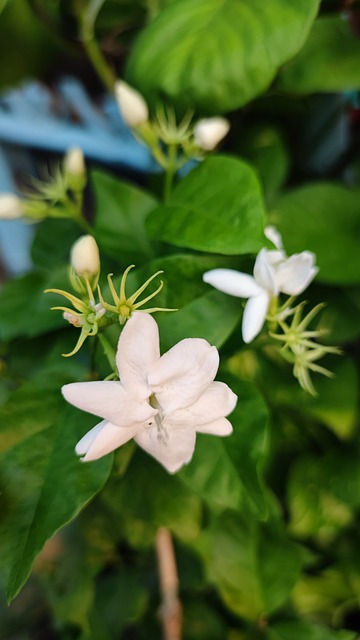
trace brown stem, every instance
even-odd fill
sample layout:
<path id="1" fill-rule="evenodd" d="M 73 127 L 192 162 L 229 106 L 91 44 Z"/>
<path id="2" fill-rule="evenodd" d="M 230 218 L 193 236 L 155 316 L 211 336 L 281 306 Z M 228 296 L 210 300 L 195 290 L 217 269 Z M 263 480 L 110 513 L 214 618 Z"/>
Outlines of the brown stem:
<path id="1" fill-rule="evenodd" d="M 162 623 L 164 640 L 181 640 L 182 634 L 182 606 L 178 596 L 178 587 L 179 583 L 175 555 L 171 535 L 168 529 L 164 528 L 159 528 L 156 535 L 156 549 L 160 581 L 161 600 L 161 604 L 159 612 Z"/>

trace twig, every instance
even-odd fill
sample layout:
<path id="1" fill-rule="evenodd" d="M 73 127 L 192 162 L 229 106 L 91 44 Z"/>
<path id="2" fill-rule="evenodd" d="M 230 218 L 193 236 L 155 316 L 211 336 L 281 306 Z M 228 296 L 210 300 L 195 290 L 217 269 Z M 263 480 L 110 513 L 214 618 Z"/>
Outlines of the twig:
<path id="1" fill-rule="evenodd" d="M 170 532 L 165 528 L 161 528 L 157 530 L 156 539 L 156 549 L 160 581 L 161 596 L 162 600 L 159 612 L 163 628 L 163 636 L 164 640 L 181 640 L 182 632 L 182 606 L 178 596 L 178 586 L 179 582 L 173 545 Z"/>

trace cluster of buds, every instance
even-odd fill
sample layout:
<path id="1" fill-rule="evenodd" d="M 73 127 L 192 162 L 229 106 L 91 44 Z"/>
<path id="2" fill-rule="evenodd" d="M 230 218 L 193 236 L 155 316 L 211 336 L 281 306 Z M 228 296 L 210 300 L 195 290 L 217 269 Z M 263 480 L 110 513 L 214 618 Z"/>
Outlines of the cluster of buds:
<path id="1" fill-rule="evenodd" d="M 136 136 L 144 143 L 148 145 L 158 163 L 167 171 L 170 162 L 177 169 L 181 168 L 191 158 L 201 159 L 205 153 L 212 152 L 229 131 L 229 121 L 222 117 L 203 118 L 194 123 L 192 121 L 192 113 L 186 115 L 181 122 L 177 123 L 175 112 L 170 109 L 159 108 L 154 118 L 150 118 L 148 106 L 142 95 L 136 90 L 123 81 L 118 80 L 115 85 L 115 96 L 124 122 L 133 129 Z M 166 155 L 166 146 L 171 150 L 171 154 Z"/>
<path id="2" fill-rule="evenodd" d="M 162 280 L 158 288 L 144 299 L 138 301 L 139 296 L 143 293 L 152 280 L 163 272 L 159 271 L 152 276 L 134 293 L 127 298 L 126 285 L 127 275 L 134 265 L 130 265 L 125 271 L 121 279 L 119 293 L 117 294 L 112 278 L 113 273 L 107 276 L 110 292 L 113 299 L 113 304 L 106 302 L 99 286 L 100 268 L 100 259 L 98 246 L 94 238 L 90 234 L 80 238 L 72 247 L 69 274 L 69 279 L 73 289 L 77 295 L 62 289 L 47 289 L 44 293 L 54 293 L 62 296 L 71 303 L 72 308 L 64 306 L 54 306 L 51 310 L 62 310 L 64 319 L 74 326 L 80 328 L 80 335 L 74 348 L 71 352 L 62 355 L 66 357 L 72 356 L 80 350 L 87 337 L 95 336 L 99 330 L 116 323 L 124 324 L 132 314 L 160 292 L 163 286 Z M 158 311 L 174 311 L 172 309 L 153 307 L 142 310 L 151 313 Z"/>
<path id="3" fill-rule="evenodd" d="M 309 325 L 319 312 L 324 306 L 324 304 L 318 304 L 304 317 L 302 317 L 303 310 L 306 302 L 302 302 L 293 309 L 288 305 L 277 314 L 277 324 L 282 333 L 269 332 L 271 337 L 282 343 L 280 354 L 289 362 L 293 365 L 293 373 L 302 388 L 313 396 L 317 395 L 310 376 L 311 372 L 319 373 L 329 377 L 333 377 L 333 373 L 324 367 L 317 364 L 317 361 L 327 354 L 341 354 L 341 350 L 337 347 L 321 345 L 317 340 L 324 334 L 324 330 L 318 329 L 309 330 Z M 285 318 L 292 317 L 290 324 L 287 323 Z"/>
<path id="4" fill-rule="evenodd" d="M 68 150 L 62 164 L 54 168 L 52 172 L 47 172 L 43 180 L 32 178 L 31 183 L 32 189 L 21 198 L 12 193 L 6 193 L 0 194 L 0 218 L 7 219 L 13 219 L 23 217 L 29 220 L 38 221 L 48 217 L 68 217 L 80 222 L 82 217 L 82 207 L 83 191 L 86 185 L 86 168 L 82 149 L 73 147 Z"/>
<path id="5" fill-rule="evenodd" d="M 302 318 L 304 303 L 300 303 L 296 308 L 292 307 L 295 297 L 304 292 L 319 271 L 315 264 L 315 256 L 312 252 L 306 251 L 288 257 L 284 250 L 280 234 L 272 227 L 267 227 L 264 234 L 275 245 L 275 249 L 261 249 L 255 260 L 253 276 L 230 269 L 215 269 L 207 272 L 202 276 L 205 282 L 226 293 L 241 298 L 248 298 L 244 311 L 242 325 L 243 342 L 250 343 L 260 333 L 266 321 L 269 323 L 269 335 L 277 341 L 284 342 L 279 354 L 294 365 L 293 372 L 302 388 L 313 395 L 316 393 L 310 377 L 310 370 L 330 377 L 332 373 L 314 362 L 329 353 L 340 353 L 339 348 L 320 345 L 316 340 L 324 333 L 317 330 L 309 331 L 308 327 L 323 305 L 317 305 L 306 317 Z M 285 303 L 280 304 L 280 293 L 289 296 Z M 289 326 L 286 322 L 288 317 L 293 317 Z M 275 332 L 279 326 L 283 333 L 279 334 Z"/>

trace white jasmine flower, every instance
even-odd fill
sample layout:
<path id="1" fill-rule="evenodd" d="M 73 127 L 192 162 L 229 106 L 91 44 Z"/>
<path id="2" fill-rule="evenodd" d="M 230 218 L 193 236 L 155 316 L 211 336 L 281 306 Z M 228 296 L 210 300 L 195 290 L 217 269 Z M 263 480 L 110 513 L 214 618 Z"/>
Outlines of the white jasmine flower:
<path id="1" fill-rule="evenodd" d="M 244 342 L 249 343 L 258 335 L 264 324 L 272 298 L 282 293 L 292 296 L 301 294 L 314 278 L 318 270 L 315 266 L 315 256 L 312 252 L 306 251 L 287 257 L 283 250 L 268 250 L 263 247 L 257 256 L 254 267 L 253 276 L 230 269 L 215 269 L 207 272 L 202 276 L 205 282 L 230 295 L 248 299 L 244 310 L 242 326 L 242 333 Z"/>
<path id="2" fill-rule="evenodd" d="M 89 277 L 98 274 L 100 270 L 100 259 L 98 246 L 94 238 L 90 235 L 85 235 L 78 239 L 73 246 L 71 250 L 71 265 L 75 271 L 80 276 L 87 276 Z"/>
<path id="3" fill-rule="evenodd" d="M 118 80 L 115 84 L 115 97 L 122 116 L 125 123 L 131 127 L 137 127 L 147 121 L 149 116 L 148 111 L 148 107 L 144 99 L 140 93 L 122 80 Z"/>
<path id="4" fill-rule="evenodd" d="M 2 193 L 0 196 L 0 219 L 14 219 L 22 217 L 24 213 L 21 200 L 13 193 Z"/>
<path id="5" fill-rule="evenodd" d="M 103 418 L 101 422 L 87 433 L 76 446 L 77 454 L 83 456 L 82 461 L 96 460 L 134 438 L 137 444 L 162 464 L 170 473 L 174 473 L 191 460 L 195 448 L 196 432 L 224 436 L 228 435 L 233 431 L 230 422 L 225 418 L 235 407 L 237 398 L 226 384 L 214 381 L 219 363 L 218 351 L 205 340 L 196 338 L 184 339 L 160 357 L 158 326 L 151 316 L 143 312 L 135 312 L 127 322 L 120 336 L 116 359 L 120 381 L 81 382 L 66 385 L 61 389 L 66 400 L 83 410 Z"/>
<path id="6" fill-rule="evenodd" d="M 223 138 L 225 137 L 229 130 L 230 124 L 227 119 L 220 117 L 213 117 L 199 120 L 194 127 L 194 139 L 196 144 L 202 149 L 206 151 L 212 151 Z"/>

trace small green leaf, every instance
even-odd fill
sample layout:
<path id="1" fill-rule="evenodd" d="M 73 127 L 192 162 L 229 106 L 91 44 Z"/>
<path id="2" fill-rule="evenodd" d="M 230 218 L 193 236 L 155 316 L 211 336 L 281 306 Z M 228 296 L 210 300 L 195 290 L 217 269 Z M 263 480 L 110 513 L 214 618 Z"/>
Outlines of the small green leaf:
<path id="1" fill-rule="evenodd" d="M 342 92 L 348 90 L 360 88 L 360 42 L 351 27 L 350 20 L 337 16 L 319 17 L 314 23 L 308 39 L 298 55 L 284 67 L 279 79 L 279 85 L 281 89 L 295 93 Z"/>
<path id="2" fill-rule="evenodd" d="M 58 391 L 58 403 L 48 404 L 45 390 L 40 409 L 44 412 L 47 405 L 49 413 L 49 421 L 40 432 L 36 423 L 36 411 L 30 421 L 28 416 L 28 404 L 23 407 L 23 419 L 29 421 L 26 428 L 28 437 L 17 442 L 1 456 L 1 478 L 2 492 L 0 496 L 2 518 L 0 528 L 0 547 L 3 560 L 2 565 L 3 581 L 6 586 L 6 594 L 9 602 L 16 596 L 29 576 L 32 563 L 46 541 L 60 528 L 72 520 L 101 488 L 109 475 L 113 456 L 92 464 L 82 464 L 74 452 L 74 446 L 86 429 L 94 423 L 94 418 L 81 414 L 68 406 L 65 410 Z M 18 419 L 21 424 L 21 415 L 19 411 Z M 6 424 L 2 423 L 2 429 L 6 428 Z"/>
<path id="3" fill-rule="evenodd" d="M 151 213 L 147 221 L 147 229 L 156 238 L 174 245 L 202 251 L 232 255 L 256 252 L 268 242 L 263 234 L 265 215 L 260 185 L 253 169 L 243 161 L 228 156 L 214 156 L 206 160 L 185 177 L 174 189 L 166 206 L 162 206 Z"/>
<path id="4" fill-rule="evenodd" d="M 359 191 L 349 189 L 343 186 L 324 182 L 304 186 L 289 192 L 278 201 L 272 212 L 272 220 L 278 227 L 283 236 L 285 247 L 288 253 L 300 252 L 307 249 L 315 252 L 319 268 L 318 281 L 334 284 L 354 284 L 360 282 L 360 262 L 358 256 L 358 239 L 360 231 L 359 204 Z"/>
<path id="5" fill-rule="evenodd" d="M 279 66 L 292 57 L 304 43 L 319 6 L 319 0 L 299 0 L 295 3 L 290 3 L 286 0 L 269 0 L 265 3 L 261 0 L 176 0 L 168 5 L 141 34 L 130 56 L 127 73 L 130 84 L 134 84 L 151 101 L 156 103 L 166 98 L 190 109 L 195 107 L 212 114 L 238 108 L 268 88 Z"/>
<path id="6" fill-rule="evenodd" d="M 96 216 L 94 226 L 94 233 L 101 249 L 109 255 L 123 262 L 134 261 L 139 265 L 139 259 L 151 256 L 152 250 L 144 226 L 145 220 L 148 215 L 157 205 L 157 201 L 149 194 L 130 184 L 115 178 L 103 172 L 97 170 L 92 172 L 91 176 L 96 204 Z"/>

